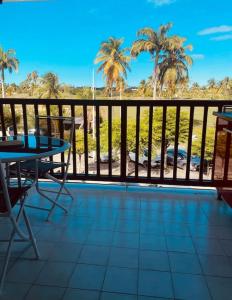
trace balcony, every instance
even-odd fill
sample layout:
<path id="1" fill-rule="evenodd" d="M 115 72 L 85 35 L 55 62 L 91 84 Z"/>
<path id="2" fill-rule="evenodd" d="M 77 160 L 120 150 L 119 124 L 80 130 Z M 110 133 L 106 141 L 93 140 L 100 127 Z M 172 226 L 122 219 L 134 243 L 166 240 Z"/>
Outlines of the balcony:
<path id="1" fill-rule="evenodd" d="M 32 128 L 32 119 L 36 114 L 63 115 L 83 118 L 83 128 L 77 129 L 73 139 L 72 160 L 69 177 L 71 190 L 76 199 L 72 202 L 64 198 L 62 202 L 69 206 L 69 214 L 65 215 L 57 208 L 50 223 L 45 221 L 46 217 L 43 211 L 27 209 L 38 243 L 42 258 L 38 261 L 34 260 L 31 249 L 17 243 L 8 273 L 3 299 L 62 299 L 66 300 L 75 299 L 134 299 L 138 300 L 161 299 L 227 299 L 232 292 L 232 210 L 223 201 L 218 201 L 215 188 L 223 184 L 214 179 L 214 171 L 210 165 L 206 172 L 204 166 L 205 161 L 209 119 L 213 111 L 221 111 L 224 105 L 232 104 L 232 101 L 100 101 L 4 99 L 0 106 L 1 131 L 3 135 L 7 134 L 6 117 L 9 110 L 14 133 L 29 133 Z M 200 128 L 200 160 L 198 170 L 191 170 L 191 159 L 195 125 Z M 147 162 L 146 166 L 140 164 L 142 116 L 145 110 L 148 117 L 146 136 Z M 118 160 L 113 163 L 113 127 L 114 115 L 117 110 L 120 115 Z M 108 162 L 103 164 L 101 160 L 102 146 L 102 124 L 101 119 L 103 110 L 108 123 L 107 132 L 107 148 Z M 133 110 L 135 122 L 134 133 L 134 162 L 129 161 L 130 143 L 128 139 L 129 117 Z M 160 140 L 154 138 L 154 119 L 159 108 L 162 112 Z M 186 141 L 180 142 L 181 114 L 183 110 L 187 112 Z M 185 168 L 178 168 L 178 149 L 184 146 L 187 153 Z M 172 146 L 174 153 L 173 164 L 167 165 L 167 136 L 172 138 Z M 167 120 L 170 107 L 176 108 L 173 117 L 174 131 L 170 134 Z M 160 157 L 158 168 L 152 168 L 154 140 Z M 94 159 L 90 154 L 89 137 L 94 131 Z M 29 201 L 46 205 L 32 190 Z M 83 147 L 79 158 L 77 150 L 79 140 Z M 1 222 L 1 232 L 7 231 L 7 223 Z M 88 183 L 93 181 L 109 182 L 103 185 Z M 83 131 L 83 139 L 78 140 L 79 129 Z M 53 185 L 48 182 L 43 184 L 52 189 Z M 228 179 L 222 183 L 230 185 L 232 181 Z M 21 114 L 21 120 L 17 123 L 17 114 Z M 216 146 L 214 137 L 210 148 Z M 5 250 L 2 245 L 1 252 L 2 257 Z M 169 184 L 173 187 L 163 187 Z"/>

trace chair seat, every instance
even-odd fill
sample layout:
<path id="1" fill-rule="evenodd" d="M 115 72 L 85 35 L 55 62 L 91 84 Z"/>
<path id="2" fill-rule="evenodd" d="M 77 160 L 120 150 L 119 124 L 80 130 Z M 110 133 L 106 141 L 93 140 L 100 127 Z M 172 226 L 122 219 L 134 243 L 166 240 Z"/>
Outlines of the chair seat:
<path id="1" fill-rule="evenodd" d="M 14 207 L 20 198 L 25 195 L 25 194 L 30 187 L 31 186 L 27 186 L 23 187 L 10 187 L 8 188 L 8 192 L 12 208 L 13 207 Z M 2 192 L 1 190 L 0 195 L 0 213 L 6 213 L 8 210 L 6 206 Z"/>
<path id="2" fill-rule="evenodd" d="M 41 176 L 47 173 L 52 170 L 65 166 L 65 163 L 59 162 L 55 162 L 47 161 L 49 162 L 43 161 L 39 161 L 38 164 L 38 174 Z M 20 163 L 20 168 L 21 172 L 28 173 L 35 173 L 36 167 L 35 161 L 28 161 Z M 16 164 L 12 165 L 10 167 L 11 170 L 15 170 L 16 168 Z"/>

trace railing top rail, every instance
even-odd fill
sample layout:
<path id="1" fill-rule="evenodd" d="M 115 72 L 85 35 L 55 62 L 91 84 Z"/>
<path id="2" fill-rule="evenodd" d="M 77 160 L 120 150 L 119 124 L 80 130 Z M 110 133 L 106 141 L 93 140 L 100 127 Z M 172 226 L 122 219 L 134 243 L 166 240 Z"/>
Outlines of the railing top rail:
<path id="1" fill-rule="evenodd" d="M 184 106 L 189 107 L 193 106 L 197 107 L 206 106 L 211 107 L 215 106 L 232 105 L 232 100 L 192 100 L 188 99 L 184 100 L 185 99 L 179 100 L 94 100 L 62 99 L 34 99 L 12 98 L 6 98 L 4 99 L 0 99 L 0 104 L 23 104 L 32 105 L 36 104 L 41 105 L 71 105 L 78 106 L 82 105 L 97 106 L 152 106 Z"/>

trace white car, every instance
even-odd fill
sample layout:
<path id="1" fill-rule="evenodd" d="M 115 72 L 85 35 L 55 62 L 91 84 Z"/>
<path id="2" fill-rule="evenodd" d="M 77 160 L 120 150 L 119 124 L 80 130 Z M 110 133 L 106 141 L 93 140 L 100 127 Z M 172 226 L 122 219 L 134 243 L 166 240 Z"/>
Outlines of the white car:
<path id="1" fill-rule="evenodd" d="M 139 158 L 138 163 L 142 165 L 146 168 L 147 168 L 148 164 L 148 151 L 146 148 L 143 152 L 143 154 L 139 156 Z M 160 157 L 158 156 L 153 159 L 151 159 L 151 166 L 152 168 L 159 167 L 160 165 Z M 135 162 L 136 160 L 136 154 L 133 152 L 129 152 L 129 157 L 130 161 Z"/>
<path id="2" fill-rule="evenodd" d="M 35 135 L 36 131 L 36 129 L 34 128 L 30 129 L 28 129 L 28 135 Z"/>

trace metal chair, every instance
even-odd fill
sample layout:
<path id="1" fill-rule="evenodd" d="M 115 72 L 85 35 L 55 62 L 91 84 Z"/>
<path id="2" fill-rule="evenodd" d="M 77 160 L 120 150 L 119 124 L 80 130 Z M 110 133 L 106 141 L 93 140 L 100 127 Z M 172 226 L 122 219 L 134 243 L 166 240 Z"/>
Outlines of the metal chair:
<path id="1" fill-rule="evenodd" d="M 2 291 L 11 254 L 12 247 L 14 242 L 30 242 L 34 248 L 35 254 L 37 259 L 39 259 L 39 252 L 37 246 L 36 241 L 31 228 L 30 223 L 25 210 L 25 197 L 27 193 L 31 186 L 23 186 L 17 185 L 16 181 L 12 186 L 8 186 L 9 181 L 5 179 L 6 173 L 4 169 L 4 165 L 0 162 L 0 218 L 8 218 L 12 226 L 12 229 L 9 240 L 0 240 L 2 242 L 8 242 L 8 245 L 3 266 L 3 268 L 0 280 L 0 293 Z M 27 232 L 25 232 L 20 228 L 19 224 L 23 218 L 26 228 Z M 15 204 L 19 204 L 18 210 L 17 214 L 13 213 L 13 208 L 17 205 Z M 16 240 L 16 235 L 20 236 Z"/>
<path id="2" fill-rule="evenodd" d="M 38 207 L 39 206 L 28 205 L 30 207 L 48 211 L 47 221 L 49 221 L 55 208 L 58 207 L 65 211 L 65 213 L 69 213 L 66 207 L 58 202 L 61 195 L 69 196 L 73 201 L 73 197 L 72 195 L 65 185 L 66 184 L 68 171 L 70 165 L 71 149 L 71 145 L 67 154 L 61 154 L 62 161 L 54 161 L 54 157 L 51 157 L 47 160 L 42 160 L 38 162 L 38 177 L 47 179 L 51 180 L 59 185 L 58 191 L 51 190 L 39 187 L 39 180 L 35 180 L 35 186 L 38 193 L 44 198 L 48 200 L 52 204 L 50 208 Z M 41 144 L 45 143 L 44 144 L 49 147 L 46 137 L 53 137 L 65 140 L 72 145 L 73 136 L 74 132 L 74 124 L 75 126 L 74 118 L 70 117 L 40 116 L 36 116 L 36 130 L 35 135 L 39 137 Z M 34 178 L 35 170 L 36 170 L 34 161 L 28 161 L 20 164 L 22 174 L 24 174 L 26 178 Z M 60 174 L 63 174 L 62 179 L 59 179 L 54 176 L 54 171 L 60 168 Z M 55 195 L 55 197 L 51 197 L 51 194 Z"/>

